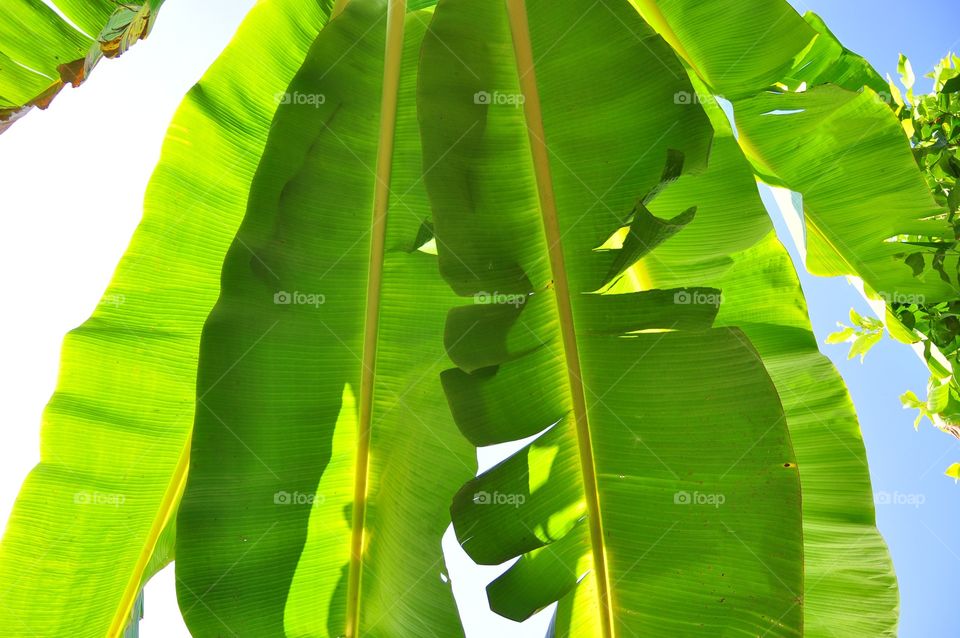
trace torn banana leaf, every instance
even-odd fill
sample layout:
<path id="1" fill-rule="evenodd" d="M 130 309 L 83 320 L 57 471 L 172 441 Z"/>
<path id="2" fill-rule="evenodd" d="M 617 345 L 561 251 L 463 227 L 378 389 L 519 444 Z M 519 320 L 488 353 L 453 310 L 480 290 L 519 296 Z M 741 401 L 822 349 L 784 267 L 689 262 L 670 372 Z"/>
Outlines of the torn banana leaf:
<path id="1" fill-rule="evenodd" d="M 0 17 L 0 134 L 33 108 L 45 109 L 66 85 L 80 86 L 103 57 L 117 58 L 139 40 L 147 38 L 164 0 L 145 0 L 140 3 L 120 3 L 110 0 L 55 0 L 55 4 L 63 16 L 41 0 L 5 0 L 3 13 Z"/>
<path id="2" fill-rule="evenodd" d="M 795 453 L 777 391 L 754 346 L 738 327 L 713 325 L 722 291 L 689 283 L 681 287 L 608 294 L 622 279 L 618 262 L 656 253 L 682 237 L 697 221 L 686 214 L 666 232 L 657 229 L 694 205 L 657 207 L 656 222 L 636 223 L 636 204 L 654 190 L 659 205 L 677 184 L 663 184 L 673 158 L 682 153 L 685 175 L 705 171 L 713 132 L 703 109 L 675 100 L 694 91 L 675 55 L 628 3 L 603 0 L 589 12 L 581 5 L 534 0 L 491 3 L 476 0 L 440 0 L 421 57 L 420 104 L 428 188 L 434 211 L 441 272 L 454 290 L 475 302 L 450 312 L 445 340 L 456 367 L 443 373 L 447 397 L 459 426 L 475 444 L 501 443 L 539 434 L 532 443 L 464 486 L 451 507 L 458 540 L 475 562 L 494 564 L 521 558 L 487 590 L 493 610 L 518 621 L 559 600 L 554 630 L 557 636 L 704 635 L 725 634 L 796 636 L 802 632 L 803 556 L 800 486 Z"/>
<path id="3" fill-rule="evenodd" d="M 402 1 L 351 0 L 319 35 L 284 96 L 252 185 L 246 216 L 224 263 L 221 296 L 205 325 L 201 343 L 190 473 L 179 513 L 176 562 L 179 602 L 193 635 L 448 637 L 463 636 L 440 543 L 449 523 L 449 504 L 460 485 L 476 473 L 475 451 L 457 430 L 443 396 L 439 373 L 450 365 L 442 342 L 445 314 L 459 301 L 439 276 L 437 256 L 419 250 L 430 213 L 424 184 L 416 109 L 416 80 L 419 48 L 431 13 L 426 10 L 406 12 Z"/>

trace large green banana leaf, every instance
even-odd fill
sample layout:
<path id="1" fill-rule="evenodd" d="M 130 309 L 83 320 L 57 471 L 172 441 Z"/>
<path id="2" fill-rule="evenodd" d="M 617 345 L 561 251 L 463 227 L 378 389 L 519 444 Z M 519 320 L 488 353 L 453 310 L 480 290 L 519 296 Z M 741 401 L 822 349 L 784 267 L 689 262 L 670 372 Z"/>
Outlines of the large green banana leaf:
<path id="1" fill-rule="evenodd" d="M 123 631 L 144 581 L 172 558 L 173 519 L 186 476 L 189 440 L 194 410 L 196 367 L 201 327 L 216 300 L 221 263 L 246 209 L 247 193 L 277 104 L 274 96 L 286 88 L 329 12 L 329 6 L 292 0 L 273 0 L 254 9 L 231 45 L 187 97 L 173 121 L 160 162 L 147 193 L 144 218 L 95 315 L 65 339 L 58 387 L 44 414 L 40 465 L 29 474 L 16 503 L 0 548 L 0 636 L 117 636 Z M 75 2 L 77 23 L 99 3 Z M 286 42 L 281 49 L 270 44 L 274 36 Z"/>
<path id="2" fill-rule="evenodd" d="M 863 281 L 866 294 L 886 305 L 885 321 L 891 335 L 909 344 L 923 340 L 924 357 L 932 369 L 930 400 L 921 403 L 911 392 L 903 396 L 905 404 L 933 417 L 934 424 L 950 432 L 956 411 L 955 382 L 949 379 L 951 362 L 937 350 L 941 346 L 952 358 L 954 331 L 951 325 L 925 319 L 927 310 L 955 305 L 960 291 L 949 273 L 958 271 L 960 260 L 953 246 L 956 234 L 949 221 L 956 203 L 942 195 L 938 202 L 923 173 L 939 163 L 952 177 L 956 172 L 947 155 L 918 153 L 904 131 L 916 131 L 898 88 L 881 77 L 863 58 L 844 48 L 819 17 L 809 13 L 804 18 L 815 39 L 801 47 L 802 38 L 785 39 L 781 54 L 794 60 L 772 86 L 770 77 L 758 79 L 749 91 L 735 81 L 737 73 L 716 73 L 714 58 L 738 56 L 749 66 L 769 63 L 763 44 L 740 51 L 729 44 L 756 35 L 756 26 L 747 21 L 716 19 L 709 34 L 680 3 L 658 3 L 663 13 L 646 8 L 645 15 L 656 16 L 659 31 L 678 46 L 693 69 L 708 85 L 704 93 L 732 94 L 740 145 L 760 178 L 772 185 L 788 188 L 800 195 L 795 204 L 806 230 L 805 258 L 809 272 L 826 276 L 851 275 Z M 701 2 L 705 11 L 722 11 L 726 2 Z M 938 88 L 944 87 L 942 73 L 951 67 L 948 59 L 938 69 Z M 919 143 L 925 134 L 937 137 L 936 126 L 920 130 Z M 786 9 L 786 2 L 767 3 L 769 9 Z M 929 97 L 947 107 L 950 96 Z M 700 42 L 713 37 L 713 46 L 700 50 Z M 934 145 L 941 149 L 946 140 L 942 134 Z M 806 29 L 794 20 L 796 34 Z M 937 119 L 950 128 L 949 117 Z"/>
<path id="3" fill-rule="evenodd" d="M 871 491 L 865 453 L 852 405 L 840 378 L 830 363 L 818 352 L 800 287 L 785 249 L 774 236 L 768 216 L 760 201 L 750 168 L 718 106 L 709 100 L 705 105 L 718 132 L 709 170 L 701 175 L 682 178 L 653 204 L 652 211 L 662 213 L 697 202 L 699 214 L 686 231 L 640 262 L 632 272 L 644 286 L 680 286 L 695 282 L 723 289 L 723 300 L 716 324 L 738 326 L 754 344 L 778 388 L 799 465 L 803 496 L 805 633 L 811 636 L 895 636 L 897 609 L 896 583 L 887 551 L 875 527 Z"/>
<path id="4" fill-rule="evenodd" d="M 705 167 L 713 130 L 701 108 L 675 104 L 675 95 L 694 92 L 679 61 L 627 2 L 602 1 L 590 12 L 575 4 L 532 0 L 504 5 L 473 0 L 440 0 L 422 51 L 420 101 L 426 165 L 437 165 L 425 178 L 433 204 L 443 275 L 457 292 L 491 302 L 455 308 L 448 317 L 446 340 L 456 367 L 443 375 L 448 397 L 461 429 L 479 446 L 543 433 L 533 443 L 461 489 L 452 510 L 458 540 L 476 561 L 491 564 L 522 556 L 489 590 L 493 610 L 518 620 L 559 599 L 556 635 L 802 635 L 803 551 L 799 476 L 794 451 L 776 389 L 748 338 L 738 328 L 714 328 L 700 300 L 716 311 L 720 291 L 700 288 L 597 295 L 627 266 L 690 220 L 678 207 L 658 220 L 645 208 L 678 172 L 678 157 L 687 172 Z M 629 226 L 622 250 L 597 250 L 623 226 Z"/>
<path id="5" fill-rule="evenodd" d="M 741 145 L 762 179 L 801 193 L 807 232 L 807 265 L 812 273 L 825 276 L 854 275 L 863 279 L 870 289 L 889 297 L 921 294 L 932 303 L 956 297 L 954 286 L 935 277 L 916 279 L 911 268 L 896 256 L 908 251 L 898 239 L 920 236 L 932 241 L 944 235 L 945 224 L 930 218 L 947 212 L 934 200 L 911 153 L 910 144 L 894 112 L 887 83 L 860 57 L 845 49 L 817 16 L 809 13 L 804 22 L 784 0 L 735 3 L 741 8 L 731 12 L 725 0 L 649 2 L 634 0 L 658 31 L 674 45 L 712 93 L 732 99 Z M 768 34 L 764 22 L 782 13 Z M 944 267 L 954 271 L 957 257 L 951 257 Z M 753 74 L 752 69 L 770 69 L 765 75 Z"/>
<path id="6" fill-rule="evenodd" d="M 894 635 L 897 591 L 886 551 L 875 529 L 864 453 L 849 400 L 834 370 L 817 354 L 795 275 L 758 202 L 750 170 L 808 196 L 808 222 L 833 244 L 816 252 L 828 266 L 847 256 L 833 243 L 863 247 L 859 263 L 885 284 L 901 275 L 881 234 L 926 233 L 919 193 L 907 175 L 894 190 L 876 179 L 878 162 L 905 157 L 875 96 L 876 75 L 810 15 L 805 22 L 781 1 L 601 0 L 588 8 L 572 2 L 449 0 L 434 2 L 269 0 L 257 6 L 224 56 L 190 95 L 176 118 L 148 196 L 146 217 L 98 313 L 67 338 L 61 382 L 45 416 L 43 461 L 26 482 L 0 552 L 0 635 L 120 635 L 139 609 L 143 582 L 177 553 L 178 596 L 194 635 L 384 636 L 462 635 L 439 548 L 450 497 L 474 472 L 470 443 L 484 445 L 538 436 L 519 453 L 464 485 L 451 511 L 458 539 L 475 561 L 494 564 L 521 557 L 488 591 L 492 609 L 517 621 L 558 600 L 554 634 L 564 636 L 701 635 Z M 871 202 L 899 206 L 889 228 L 854 229 L 840 222 L 866 216 L 849 194 L 844 152 L 867 174 Z M 862 127 L 867 149 L 827 147 L 832 136 L 783 129 L 808 110 L 837 126 Z M 742 151 L 714 102 L 692 98 L 713 91 L 735 101 Z M 82 29 L 98 23 L 97 2 L 61 2 L 61 7 Z M 820 84 L 826 77 L 840 86 L 763 95 L 771 85 Z M 793 154 L 810 137 L 818 146 L 800 149 L 824 174 L 814 180 Z"/>
<path id="7" fill-rule="evenodd" d="M 178 520 L 177 565 L 179 602 L 193 635 L 447 637 L 463 635 L 441 553 L 441 538 L 449 524 L 448 505 L 457 488 L 476 473 L 474 450 L 458 432 L 444 400 L 438 374 L 450 365 L 443 347 L 444 317 L 458 300 L 438 275 L 436 256 L 416 249 L 430 237 L 415 104 L 418 53 L 430 12 L 406 12 L 402 1 L 353 0 L 319 35 L 287 93 L 290 99 L 278 112 L 252 188 L 246 217 L 224 265 L 221 296 L 204 329 L 199 364 L 198 401 L 189 477 Z"/>
<path id="8" fill-rule="evenodd" d="M 144 0 L 138 3 L 121 3 L 114 0 L 56 0 L 55 4 L 60 14 L 41 0 L 5 0 L 0 19 L 0 134 L 32 108 L 45 108 L 67 84 L 79 86 L 103 57 L 118 57 L 138 41 L 149 35 L 163 0 Z"/>
<path id="9" fill-rule="evenodd" d="M 765 94 L 737 103 L 737 120 L 742 142 L 766 173 L 781 177 L 779 183 L 802 193 L 807 232 L 807 263 L 812 272 L 823 275 L 857 275 L 874 290 L 892 296 L 920 294 L 936 302 L 956 297 L 955 287 L 935 276 L 921 280 L 913 276 L 913 269 L 896 256 L 912 250 L 894 238 L 920 235 L 935 241 L 950 230 L 944 223 L 930 218 L 945 212 L 938 206 L 920 173 L 903 130 L 890 108 L 869 87 L 857 93 L 832 85 L 823 85 L 802 93 Z M 955 257 L 947 267 L 955 267 Z"/>
<path id="10" fill-rule="evenodd" d="M 450 314 L 446 337 L 457 369 L 445 373 L 445 385 L 458 425 L 478 446 L 522 438 L 550 428 L 524 450 L 463 488 L 452 508 L 459 540 L 476 561 L 495 563 L 523 554 L 522 559 L 487 589 L 493 609 L 516 620 L 560 599 L 555 635 L 713 635 L 737 631 L 768 635 L 894 635 L 897 593 L 886 549 L 876 530 L 864 452 L 850 401 L 835 371 L 817 351 L 795 275 L 760 204 L 750 168 L 717 107 L 712 106 L 717 138 L 706 171 L 662 189 L 656 186 L 663 158 L 682 150 L 688 166 L 701 167 L 710 134 L 688 97 L 695 93 L 673 53 L 636 15 L 612 1 L 589 13 L 537 1 L 510 3 L 512 14 L 468 0 L 441 0 L 424 49 L 420 93 L 424 124 L 443 114 L 444 124 L 423 129 L 426 162 L 441 158 L 427 181 L 435 208 L 442 272 L 456 290 L 516 304 L 459 308 Z M 707 512 L 673 506 L 662 492 L 722 494 L 739 499 L 752 475 L 777 497 L 777 531 L 760 532 L 768 506 L 756 498 Z M 791 59 L 760 37 L 762 64 L 710 72 L 729 79 L 732 94 L 787 72 Z M 743 26 L 795 21 L 805 44 L 813 32 L 793 12 L 766 16 L 770 3 L 747 3 L 728 17 Z M 762 384 L 749 385 L 751 363 L 770 373 L 784 407 L 776 420 L 764 420 Z M 691 328 L 688 313 L 716 303 L 721 309 L 714 329 Z M 666 296 L 656 289 L 707 285 L 723 289 L 723 298 L 687 289 Z M 804 496 L 802 507 L 779 472 L 797 472 Z M 611 288 L 604 289 L 610 274 L 650 253 Z M 472 105 L 470 93 L 495 89 L 506 97 Z M 802 509 L 803 541 L 783 524 Z M 754 616 L 745 616 L 737 595 L 755 596 Z M 443 156 L 447 142 L 462 135 L 470 144 Z M 689 21 L 714 29 L 691 5 Z M 507 98 L 523 95 L 527 119 Z M 779 536 L 776 548 L 762 542 L 769 532 Z M 793 440 L 780 450 L 767 437 Z M 740 349 L 720 346 L 732 333 Z M 741 34 L 743 52 L 757 39 Z M 693 220 L 677 214 L 697 207 Z M 693 542 L 702 554 L 690 557 Z"/>

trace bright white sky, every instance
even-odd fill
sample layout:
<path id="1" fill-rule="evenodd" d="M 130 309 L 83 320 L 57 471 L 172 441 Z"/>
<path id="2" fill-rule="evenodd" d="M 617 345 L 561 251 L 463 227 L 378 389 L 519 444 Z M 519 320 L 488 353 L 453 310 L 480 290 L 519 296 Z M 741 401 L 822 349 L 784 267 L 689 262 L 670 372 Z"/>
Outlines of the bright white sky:
<path id="1" fill-rule="evenodd" d="M 82 88 L 64 91 L 47 111 L 30 113 L 0 137 L 0 188 L 5 204 L 2 236 L 7 237 L 0 259 L 5 301 L 0 318 L 0 398 L 4 441 L 0 451 L 0 526 L 7 520 L 23 478 L 39 460 L 39 428 L 42 409 L 54 390 L 63 335 L 87 319 L 96 306 L 141 217 L 143 194 L 159 155 L 166 128 L 181 99 L 223 49 L 255 0 L 207 0 L 201 3 L 171 0 L 164 5 L 154 33 L 119 60 L 102 62 Z M 517 638 L 544 635 L 550 619 L 546 613 L 522 626 L 494 615 L 487 607 L 483 587 L 503 570 L 474 566 L 447 533 L 448 565 L 471 637 Z M 146 590 L 142 638 L 189 638 L 176 604 L 172 565 L 152 580 Z"/>

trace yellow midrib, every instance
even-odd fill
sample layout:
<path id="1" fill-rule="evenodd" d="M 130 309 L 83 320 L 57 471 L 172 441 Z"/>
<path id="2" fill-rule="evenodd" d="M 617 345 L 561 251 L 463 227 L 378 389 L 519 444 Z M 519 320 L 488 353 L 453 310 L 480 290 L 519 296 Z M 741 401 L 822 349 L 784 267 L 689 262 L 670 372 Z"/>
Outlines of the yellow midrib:
<path id="1" fill-rule="evenodd" d="M 149 532 L 135 566 L 122 595 L 116 614 L 112 621 L 107 635 L 113 638 L 122 636 L 130 620 L 135 603 L 143 583 L 143 576 L 155 550 L 159 537 L 172 519 L 184 490 L 187 478 L 192 437 L 188 435 L 170 482 L 160 506 L 158 514 Z"/>
<path id="2" fill-rule="evenodd" d="M 406 0 L 389 0 L 377 161 L 375 175 L 374 196 L 362 358 L 361 378 L 358 411 L 358 435 L 355 472 L 350 563 L 348 573 L 345 638 L 358 638 L 360 631 L 360 601 L 363 557 L 365 546 L 365 519 L 368 487 L 372 416 L 382 283 L 391 174 L 398 101 L 406 6 Z"/>
<path id="3" fill-rule="evenodd" d="M 581 471 L 583 477 L 600 611 L 601 637 L 612 638 L 614 625 L 610 597 L 610 584 L 604 542 L 596 473 L 576 335 L 574 326 L 569 282 L 567 278 L 557 211 L 536 77 L 527 13 L 524 0 L 506 0 L 521 91 L 525 99 L 524 108 L 552 274 L 578 442 Z"/>

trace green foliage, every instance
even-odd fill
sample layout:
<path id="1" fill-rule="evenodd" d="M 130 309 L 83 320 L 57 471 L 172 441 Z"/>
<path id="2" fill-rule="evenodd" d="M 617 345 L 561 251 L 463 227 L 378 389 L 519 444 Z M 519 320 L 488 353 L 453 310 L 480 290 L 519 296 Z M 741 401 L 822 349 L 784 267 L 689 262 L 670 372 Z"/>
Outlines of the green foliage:
<path id="1" fill-rule="evenodd" d="M 960 403 L 956 392 L 950 383 L 937 384 L 932 381 L 928 386 L 928 396 L 925 401 L 921 400 L 911 391 L 907 391 L 900 397 L 904 408 L 918 409 L 919 413 L 914 422 L 915 429 L 917 429 L 922 419 L 927 416 L 936 426 L 936 417 L 948 414 L 955 418 L 960 412 Z"/>
<path id="2" fill-rule="evenodd" d="M 195 409 L 199 342 L 204 323 L 217 300 L 223 260 L 243 217 L 258 158 L 263 154 L 271 121 L 278 105 L 274 95 L 285 90 L 327 18 L 330 7 L 294 0 L 263 3 L 250 14 L 234 39 L 179 107 L 145 198 L 143 219 L 94 315 L 65 338 L 57 389 L 44 412 L 40 463 L 25 480 L 0 545 L 0 582 L 18 584 L 0 591 L 0 636 L 22 636 L 26 624 L 36 636 L 117 637 L 132 617 L 141 588 L 151 576 L 172 561 L 175 551 L 176 512 L 185 481 Z M 88 0 L 71 0 L 80 13 L 96 7 Z M 266 32 L 285 44 L 281 48 L 265 36 Z"/>
<path id="3" fill-rule="evenodd" d="M 960 482 L 960 463 L 954 463 L 945 471 L 945 475 L 949 477 L 954 478 L 956 482 Z"/>
<path id="4" fill-rule="evenodd" d="M 855 414 L 839 376 L 817 349 L 797 275 L 757 195 L 756 176 L 804 194 L 816 273 L 863 271 L 874 290 L 918 289 L 890 301 L 911 331 L 928 331 L 932 361 L 957 337 L 949 298 L 956 258 L 942 243 L 946 218 L 929 219 L 935 201 L 881 92 L 887 85 L 863 59 L 843 47 L 816 15 L 800 16 L 783 0 L 601 0 L 598 5 L 542 0 L 412 2 L 267 0 L 258 4 L 229 49 L 183 104 L 149 193 L 146 216 L 109 292 L 128 301 L 100 311 L 67 341 L 61 385 L 48 410 L 43 461 L 27 481 L 0 550 L 0 580 L 26 583 L 1 599 L 0 634 L 16 635 L 24 618 L 44 636 L 115 637 L 135 630 L 143 583 L 177 554 L 178 600 L 195 635 L 406 637 L 462 635 L 439 541 L 451 519 L 460 544 L 479 563 L 517 561 L 487 589 L 492 610 L 518 621 L 556 601 L 555 635 L 596 638 L 630 635 L 893 636 L 897 619 L 896 579 L 876 526 L 865 454 Z M 124 51 L 151 22 L 144 5 L 126 5 L 95 16 L 96 3 L 64 0 L 106 54 Z M 831 338 L 863 357 L 882 334 L 880 321 L 851 313 L 851 323 Z M 505 461 L 476 477 L 472 448 L 533 438 Z M 937 382 L 928 401 L 905 398 L 927 414 L 949 414 L 956 399 L 949 384 Z M 950 204 L 954 163 L 921 159 Z M 932 119 L 928 138 L 954 140 L 954 123 Z M 714 99 L 721 94 L 733 102 L 739 137 Z M 101 511 L 75 494 L 106 495 L 117 507 Z M 954 86 L 953 66 L 940 88 Z"/>
<path id="5" fill-rule="evenodd" d="M 960 388 L 955 372 L 960 363 L 960 283 L 956 258 L 960 244 L 960 112 L 960 58 L 948 54 L 927 77 L 934 80 L 934 93 L 914 96 L 913 87 L 915 80 L 909 61 L 902 55 L 898 67 L 905 92 L 901 92 L 892 79 L 889 80 L 896 113 L 909 137 L 916 161 L 934 198 L 944 211 L 935 218 L 941 223 L 944 231 L 935 236 L 915 235 L 898 237 L 902 244 L 914 247 L 914 252 L 898 254 L 917 279 L 937 277 L 957 291 L 953 299 L 927 301 L 921 294 L 908 298 L 887 298 L 890 316 L 906 330 L 905 340 L 920 343 L 931 372 L 929 399 L 923 403 L 910 393 L 903 395 L 903 406 L 920 409 L 917 424 L 924 415 L 938 426 L 954 434 L 953 426 L 960 425 L 960 412 L 954 407 Z"/>
<path id="6" fill-rule="evenodd" d="M 915 76 L 909 60 L 901 54 L 897 66 L 903 89 L 888 77 L 890 103 L 909 139 L 914 158 L 935 201 L 942 209 L 929 218 L 940 226 L 929 234 L 898 234 L 895 238 L 897 244 L 911 249 L 892 255 L 919 282 L 939 281 L 949 286 L 950 294 L 929 298 L 924 290 L 905 292 L 892 286 L 881 287 L 871 294 L 883 300 L 887 307 L 887 326 L 892 336 L 907 343 L 918 344 L 931 373 L 927 400 L 921 400 L 911 391 L 900 396 L 904 407 L 919 410 L 915 427 L 926 417 L 937 427 L 954 436 L 960 435 L 960 385 L 956 373 L 960 360 L 960 242 L 960 88 L 960 58 L 950 53 L 926 76 L 934 81 L 934 92 L 924 95 L 914 95 Z M 860 321 L 851 310 L 853 325 L 829 336 L 828 343 L 854 342 L 850 355 L 863 354 L 883 336 L 882 324 L 876 320 Z"/>
<path id="7" fill-rule="evenodd" d="M 947 212 L 939 217 L 951 231 L 947 236 L 932 237 L 916 236 L 903 238 L 902 243 L 922 249 L 900 256 L 918 278 L 932 271 L 944 281 L 954 286 L 958 284 L 956 268 L 950 273 L 945 267 L 947 256 L 957 254 L 958 239 L 960 235 L 960 191 L 957 187 L 960 180 L 960 79 L 960 58 L 948 54 L 927 77 L 934 79 L 934 93 L 915 97 L 912 89 L 915 81 L 909 61 L 902 55 L 899 67 L 906 94 L 902 94 L 894 82 L 890 80 L 895 110 L 910 139 L 915 158 L 937 203 Z M 933 327 L 920 333 L 932 336 L 939 327 Z"/>
<path id="8" fill-rule="evenodd" d="M 863 317 L 851 308 L 850 313 L 850 320 L 853 325 L 849 326 L 839 323 L 841 330 L 828 336 L 825 343 L 834 344 L 852 342 L 848 356 L 849 360 L 860 354 L 862 362 L 869 350 L 883 338 L 883 324 L 880 320 L 870 317 Z"/>

